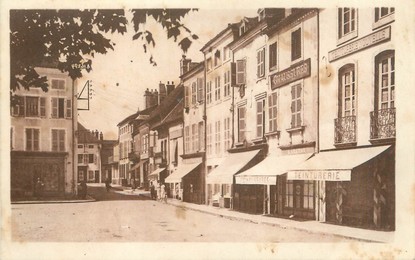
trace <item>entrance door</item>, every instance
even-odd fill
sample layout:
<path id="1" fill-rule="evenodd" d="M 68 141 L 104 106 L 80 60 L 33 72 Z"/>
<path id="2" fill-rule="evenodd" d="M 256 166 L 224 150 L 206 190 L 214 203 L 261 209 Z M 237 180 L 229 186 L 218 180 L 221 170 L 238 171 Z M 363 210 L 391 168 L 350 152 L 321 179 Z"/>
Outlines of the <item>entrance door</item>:
<path id="1" fill-rule="evenodd" d="M 284 215 L 293 216 L 302 218 L 306 218 L 310 219 L 314 218 L 314 200 L 315 186 L 313 181 L 291 180 L 287 180 L 286 183 L 285 188 Z"/>
<path id="2" fill-rule="evenodd" d="M 97 169 L 95 172 L 95 183 L 99 183 L 99 172 Z"/>

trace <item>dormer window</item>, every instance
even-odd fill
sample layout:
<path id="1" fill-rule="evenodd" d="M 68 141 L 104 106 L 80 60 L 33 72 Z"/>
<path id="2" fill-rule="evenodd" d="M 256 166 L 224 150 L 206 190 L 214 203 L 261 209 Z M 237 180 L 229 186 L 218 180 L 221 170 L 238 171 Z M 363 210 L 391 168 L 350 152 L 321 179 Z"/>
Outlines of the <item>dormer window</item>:
<path id="1" fill-rule="evenodd" d="M 243 22 L 239 29 L 239 35 L 241 36 L 245 33 L 246 29 L 246 27 L 244 23 Z"/>
<path id="2" fill-rule="evenodd" d="M 220 50 L 216 50 L 215 54 L 214 55 L 214 65 L 215 67 L 219 65 L 221 59 L 221 55 Z"/>
<path id="3" fill-rule="evenodd" d="M 265 19 L 265 9 L 259 9 L 258 12 L 258 21 L 261 21 Z"/>

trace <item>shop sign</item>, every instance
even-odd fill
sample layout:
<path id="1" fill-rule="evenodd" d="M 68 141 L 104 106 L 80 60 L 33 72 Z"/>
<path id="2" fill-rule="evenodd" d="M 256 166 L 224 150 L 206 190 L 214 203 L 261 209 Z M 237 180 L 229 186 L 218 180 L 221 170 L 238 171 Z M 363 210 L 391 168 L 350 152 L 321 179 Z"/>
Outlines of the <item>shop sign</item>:
<path id="1" fill-rule="evenodd" d="M 287 179 L 290 180 L 304 180 L 325 181 L 351 181 L 351 171 L 349 170 L 323 170 L 319 171 L 289 171 L 287 175 Z"/>
<path id="2" fill-rule="evenodd" d="M 328 60 L 331 62 L 341 58 L 348 55 L 370 47 L 374 45 L 391 39 L 391 27 L 389 26 L 379 31 L 375 32 L 360 39 L 352 42 L 334 50 L 330 51 L 328 54 Z"/>
<path id="3" fill-rule="evenodd" d="M 270 76 L 271 80 L 271 88 L 272 90 L 300 79 L 310 76 L 311 70 L 311 60 L 310 58 L 308 59 L 300 62 L 280 72 L 274 74 Z"/>
<path id="4" fill-rule="evenodd" d="M 236 181 L 235 179 L 236 184 L 250 184 L 255 185 L 253 184 L 268 185 L 276 185 L 276 176 L 236 176 Z"/>

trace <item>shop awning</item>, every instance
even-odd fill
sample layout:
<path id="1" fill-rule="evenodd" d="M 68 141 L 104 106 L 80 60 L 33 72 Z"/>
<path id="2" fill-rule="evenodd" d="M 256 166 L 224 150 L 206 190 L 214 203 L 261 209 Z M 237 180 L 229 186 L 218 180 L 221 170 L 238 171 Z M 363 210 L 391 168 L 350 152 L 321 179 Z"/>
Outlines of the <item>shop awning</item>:
<path id="1" fill-rule="evenodd" d="M 165 183 L 177 183 L 182 182 L 182 178 L 192 171 L 202 163 L 200 162 L 196 162 L 198 163 L 181 164 L 183 165 L 179 166 L 177 170 L 166 178 L 165 181 Z"/>
<path id="2" fill-rule="evenodd" d="M 157 169 L 150 174 L 148 176 L 149 179 L 158 179 L 159 175 L 159 173 L 163 171 L 164 170 L 166 169 L 164 168 L 159 168 Z"/>
<path id="3" fill-rule="evenodd" d="M 140 164 L 138 163 L 131 168 L 130 169 L 129 171 L 131 172 L 139 168 L 140 166 Z"/>
<path id="4" fill-rule="evenodd" d="M 236 184 L 248 184 L 271 185 L 276 185 L 277 176 L 286 173 L 291 168 L 305 161 L 312 156 L 312 153 L 289 155 L 278 155 L 270 153 L 265 159 L 253 167 L 235 176 L 236 180 Z"/>
<path id="5" fill-rule="evenodd" d="M 208 184 L 233 184 L 233 176 L 241 170 L 245 166 L 258 154 L 260 150 L 255 150 L 251 151 L 236 153 L 230 153 L 224 160 L 221 164 L 210 173 L 208 175 L 206 180 Z"/>
<path id="6" fill-rule="evenodd" d="M 342 150 L 323 151 L 301 164 L 290 169 L 288 173 L 287 179 L 292 180 L 307 180 L 330 181 L 351 181 L 351 172 L 353 168 L 357 167 L 379 155 L 390 147 L 390 145 L 385 146 L 381 146 L 362 148 Z"/>

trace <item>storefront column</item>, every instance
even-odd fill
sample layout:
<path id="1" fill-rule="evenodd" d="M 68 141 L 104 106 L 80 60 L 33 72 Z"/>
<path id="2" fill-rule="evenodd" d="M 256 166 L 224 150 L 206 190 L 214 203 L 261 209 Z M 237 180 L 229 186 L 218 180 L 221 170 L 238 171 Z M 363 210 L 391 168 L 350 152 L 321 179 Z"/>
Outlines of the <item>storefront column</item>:
<path id="1" fill-rule="evenodd" d="M 267 185 L 267 192 L 266 190 L 267 197 L 266 195 L 267 201 L 267 213 L 270 214 L 271 212 L 271 196 L 270 189 L 270 185 Z"/>
<path id="2" fill-rule="evenodd" d="M 326 188 L 325 181 L 317 181 L 317 190 L 316 194 L 317 194 L 315 201 L 316 201 L 316 212 L 317 220 L 320 222 L 325 222 L 326 220 Z"/>

